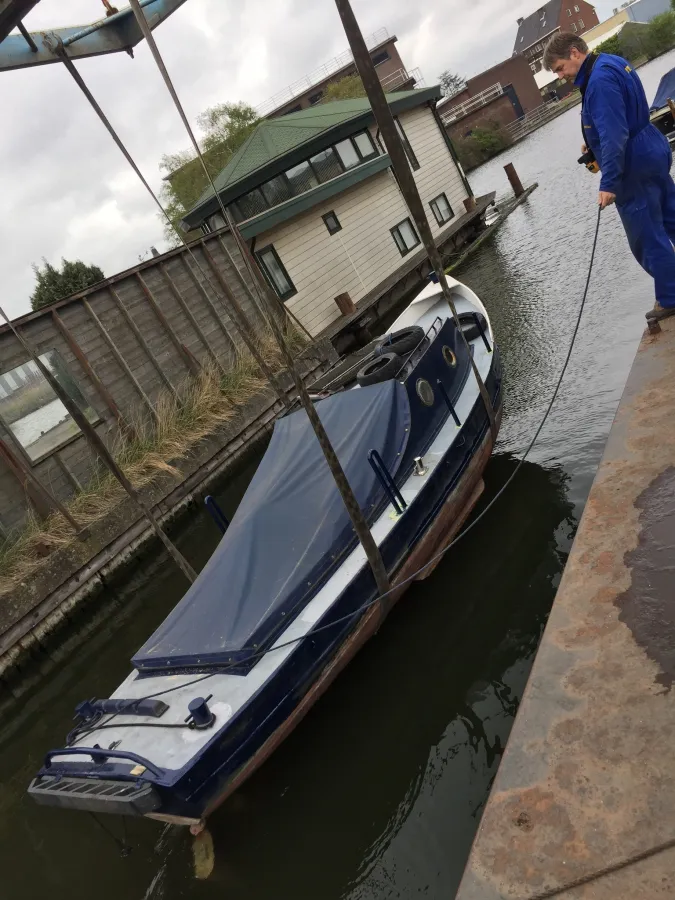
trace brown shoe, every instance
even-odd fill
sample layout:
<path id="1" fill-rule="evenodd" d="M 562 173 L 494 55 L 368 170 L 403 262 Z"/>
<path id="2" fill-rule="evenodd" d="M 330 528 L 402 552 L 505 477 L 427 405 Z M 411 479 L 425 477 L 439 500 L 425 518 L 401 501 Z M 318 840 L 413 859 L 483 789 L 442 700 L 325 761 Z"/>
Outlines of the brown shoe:
<path id="1" fill-rule="evenodd" d="M 658 321 L 675 315 L 675 306 L 671 307 L 664 307 L 657 301 L 653 309 L 647 312 L 645 316 L 648 321 Z"/>

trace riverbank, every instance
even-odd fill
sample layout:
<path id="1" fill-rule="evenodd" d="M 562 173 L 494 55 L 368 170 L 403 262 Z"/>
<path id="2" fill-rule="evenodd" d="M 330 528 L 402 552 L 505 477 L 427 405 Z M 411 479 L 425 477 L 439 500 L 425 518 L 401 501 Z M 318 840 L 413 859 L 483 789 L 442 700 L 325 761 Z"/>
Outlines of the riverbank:
<path id="1" fill-rule="evenodd" d="M 49 522 L 24 540 L 52 542 L 47 559 L 16 559 L 14 569 L 4 577 L 0 602 L 0 686 L 14 696 L 26 689 L 37 660 L 52 647 L 61 628 L 68 628 L 69 618 L 78 607 L 91 601 L 109 584 L 122 580 L 147 554 L 159 550 L 158 540 L 135 504 L 120 493 L 116 484 L 107 477 L 87 494 L 93 517 L 82 540 L 64 535 L 61 523 L 54 519 L 52 535 Z M 180 456 L 157 458 L 152 476 L 139 488 L 142 497 L 166 529 L 175 528 L 207 494 L 214 491 L 252 456 L 269 436 L 283 404 L 273 392 L 254 380 L 247 399 L 238 406 L 235 415 L 229 414 L 226 398 L 211 398 L 211 405 L 221 406 L 220 424 L 190 446 L 183 446 Z M 337 357 L 329 344 L 313 344 L 298 356 L 299 373 L 309 382 L 318 378 Z M 295 397 L 290 376 L 283 372 L 279 378 L 289 397 Z"/>
<path id="2" fill-rule="evenodd" d="M 675 432 L 675 319 L 664 321 L 661 333 L 642 338 L 509 741 L 456 900 L 511 898 L 580 897 L 575 888 L 585 885 L 583 897 L 599 898 L 668 895 L 675 891 L 673 833 L 675 826 L 675 695 L 671 691 L 675 677 Z"/>

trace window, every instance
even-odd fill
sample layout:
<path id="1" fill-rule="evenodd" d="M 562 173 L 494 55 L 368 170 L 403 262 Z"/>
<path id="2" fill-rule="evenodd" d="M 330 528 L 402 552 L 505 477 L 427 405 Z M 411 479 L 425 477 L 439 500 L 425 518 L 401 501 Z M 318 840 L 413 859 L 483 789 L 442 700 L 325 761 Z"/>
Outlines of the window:
<path id="1" fill-rule="evenodd" d="M 575 22 L 571 23 L 571 27 L 573 31 L 573 32 L 577 32 L 577 27 Z"/>
<path id="2" fill-rule="evenodd" d="M 31 461 L 35 463 L 56 450 L 81 433 L 79 428 L 34 362 L 31 360 L 0 375 L 0 418 Z M 39 356 L 40 360 L 50 371 L 69 396 L 92 423 L 97 422 L 99 417 L 90 406 L 67 369 L 57 350 L 51 350 Z"/>
<path id="3" fill-rule="evenodd" d="M 578 5 L 576 5 L 574 6 L 574 10 L 577 14 L 580 10 L 580 9 Z"/>
<path id="4" fill-rule="evenodd" d="M 323 216 L 322 218 L 330 235 L 332 235 L 343 229 L 334 211 L 331 211 Z"/>
<path id="5" fill-rule="evenodd" d="M 337 144 L 335 148 L 342 163 L 345 169 L 349 169 L 352 168 L 358 164 L 360 160 L 357 152 L 350 138 Z"/>
<path id="6" fill-rule="evenodd" d="M 287 179 L 282 174 L 261 185 L 261 189 L 264 197 L 270 207 L 273 207 L 282 203 L 291 198 L 291 189 Z"/>
<path id="7" fill-rule="evenodd" d="M 280 299 L 284 300 L 295 294 L 296 290 L 277 253 L 272 244 L 255 253 L 266 277 L 278 295 Z"/>
<path id="8" fill-rule="evenodd" d="M 395 116 L 395 124 L 400 138 L 412 169 L 414 171 L 419 169 L 420 165 L 414 153 L 403 128 L 398 118 Z"/>
<path id="9" fill-rule="evenodd" d="M 568 18 L 572 16 L 572 11 L 571 9 L 567 9 Z"/>
<path id="10" fill-rule="evenodd" d="M 445 193 L 443 193 L 430 202 L 430 206 L 433 212 L 439 226 L 441 226 L 449 221 L 454 217 L 454 213 L 448 201 Z"/>
<path id="11" fill-rule="evenodd" d="M 297 104 L 290 109 L 284 112 L 283 115 L 288 115 L 297 112 L 302 111 L 303 108 L 301 104 Z"/>
<path id="12" fill-rule="evenodd" d="M 237 199 L 237 204 L 244 220 L 254 217 L 267 209 L 268 205 L 262 193 L 258 188 Z"/>
<path id="13" fill-rule="evenodd" d="M 365 131 L 354 136 L 353 140 L 362 161 L 364 161 L 378 155 L 371 136 L 369 132 Z"/>
<path id="14" fill-rule="evenodd" d="M 421 242 L 409 217 L 390 230 L 401 255 L 405 256 Z"/>
<path id="15" fill-rule="evenodd" d="M 320 183 L 323 183 L 342 174 L 343 170 L 333 146 L 311 157 L 309 161 L 312 168 Z"/>
<path id="16" fill-rule="evenodd" d="M 372 62 L 376 67 L 381 64 L 390 59 L 389 53 L 385 50 L 384 50 L 372 56 Z"/>
<path id="17" fill-rule="evenodd" d="M 584 23 L 582 19 L 579 19 L 579 26 L 582 31 L 585 27 Z"/>
<path id="18" fill-rule="evenodd" d="M 323 90 L 309 96 L 309 105 L 315 105 L 321 102 L 323 95 Z"/>
<path id="19" fill-rule="evenodd" d="M 293 197 L 304 193 L 318 186 L 318 181 L 309 163 L 306 161 L 286 171 L 285 175 L 288 180 Z"/>
<path id="20" fill-rule="evenodd" d="M 345 170 L 352 168 L 360 163 L 378 155 L 369 132 L 364 131 L 337 144 L 335 148 Z"/>

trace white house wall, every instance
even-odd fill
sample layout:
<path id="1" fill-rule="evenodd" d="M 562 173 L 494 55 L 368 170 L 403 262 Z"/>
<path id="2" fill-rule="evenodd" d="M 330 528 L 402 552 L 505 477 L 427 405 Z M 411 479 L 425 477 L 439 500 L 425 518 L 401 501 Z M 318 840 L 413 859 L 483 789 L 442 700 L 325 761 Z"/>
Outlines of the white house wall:
<path id="1" fill-rule="evenodd" d="M 393 174 L 388 170 L 363 182 L 288 222 L 257 237 L 256 252 L 272 243 L 297 291 L 285 304 L 314 336 L 341 317 L 334 297 L 347 291 L 356 303 L 403 265 L 407 258 L 400 254 L 389 230 L 410 216 Z M 441 231 L 429 207 L 429 201 L 444 192 L 457 218 L 465 212 L 464 203 L 467 193 L 449 149 L 432 113 L 426 106 L 402 114 L 399 118 L 421 168 L 413 173 L 434 234 Z M 330 235 L 321 217 L 331 210 L 335 212 L 342 227 L 336 234 Z M 441 226 L 446 229 L 453 220 Z"/>

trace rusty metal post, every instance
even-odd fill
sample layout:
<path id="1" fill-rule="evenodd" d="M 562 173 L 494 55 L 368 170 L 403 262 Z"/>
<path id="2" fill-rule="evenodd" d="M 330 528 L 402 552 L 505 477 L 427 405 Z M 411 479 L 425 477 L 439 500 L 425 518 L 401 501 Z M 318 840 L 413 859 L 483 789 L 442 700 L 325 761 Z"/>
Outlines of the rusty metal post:
<path id="1" fill-rule="evenodd" d="M 127 423 L 112 396 L 96 373 L 83 350 L 56 310 L 52 310 L 52 320 L 80 364 L 92 382 L 96 390 L 110 412 L 116 420 L 123 434 L 134 436 L 133 428 Z"/>
<path id="2" fill-rule="evenodd" d="M 110 292 L 116 306 L 121 313 L 127 324 L 141 346 L 150 360 L 161 380 L 173 395 L 178 399 L 178 393 L 164 372 L 139 329 L 114 288 L 110 287 Z"/>
<path id="3" fill-rule="evenodd" d="M 196 578 L 196 573 L 162 529 L 152 511 L 146 504 L 116 462 L 105 443 L 79 408 L 50 371 L 39 358 L 36 351 L 23 337 L 0 306 L 0 314 L 54 391 L 81 430 L 86 440 L 146 517 L 158 537 L 188 580 L 193 583 Z"/>
<path id="4" fill-rule="evenodd" d="M 181 359 L 189 371 L 194 375 L 198 374 L 198 368 L 195 368 L 193 361 L 185 351 L 184 347 L 164 313 L 161 309 L 155 297 L 140 273 L 136 271 L 135 275 L 145 296 L 157 318 L 172 342 L 178 353 Z"/>
<path id="5" fill-rule="evenodd" d="M 111 336 L 87 300 L 82 300 L 84 307 L 89 316 L 95 324 L 104 340 L 118 364 L 128 377 L 144 403 L 155 420 L 157 419 L 157 413 L 152 403 L 146 394 L 119 350 Z"/>
<path id="6" fill-rule="evenodd" d="M 45 486 L 22 460 L 12 452 L 4 440 L 0 439 L 0 458 L 4 460 L 7 466 L 22 487 L 26 492 L 28 498 L 41 519 L 46 519 L 55 508 L 71 526 L 76 534 L 84 535 L 84 529 L 66 508 Z"/>
<path id="7" fill-rule="evenodd" d="M 168 288 L 190 322 L 194 330 L 210 357 L 224 375 L 226 370 L 223 367 L 191 310 L 188 304 L 164 265 L 160 263 L 159 270 Z"/>
<path id="8" fill-rule="evenodd" d="M 504 166 L 504 169 L 513 190 L 516 198 L 520 197 L 526 192 L 517 173 L 512 163 L 510 163 Z"/>
<path id="9" fill-rule="evenodd" d="M 399 187 L 419 234 L 455 323 L 463 339 L 463 335 L 439 251 L 434 240 L 426 214 L 387 100 L 364 39 L 351 7 L 349 0 L 335 0 L 357 69 L 367 94 L 371 107 L 391 161 Z M 494 410 L 487 390 L 472 354 L 469 354 L 470 364 L 489 419 L 492 436 L 496 440 L 497 428 Z"/>

